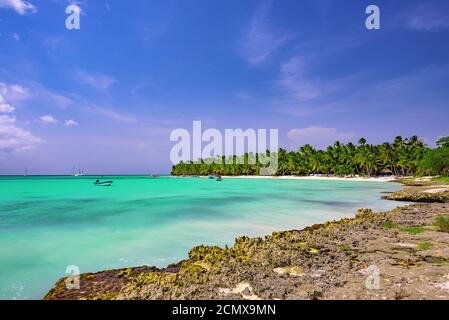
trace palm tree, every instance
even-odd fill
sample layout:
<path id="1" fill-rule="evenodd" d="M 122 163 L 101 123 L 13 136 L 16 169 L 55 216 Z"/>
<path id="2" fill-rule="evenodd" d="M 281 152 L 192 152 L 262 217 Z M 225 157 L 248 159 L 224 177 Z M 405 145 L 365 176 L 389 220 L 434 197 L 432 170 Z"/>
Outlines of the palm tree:
<path id="1" fill-rule="evenodd" d="M 302 146 L 295 152 L 289 152 L 282 148 L 277 151 L 278 159 L 278 175 L 287 175 L 319 173 L 344 175 L 349 174 L 362 174 L 370 176 L 379 173 L 380 170 L 389 169 L 396 175 L 415 174 L 419 164 L 424 155 L 429 149 L 416 135 L 407 139 L 397 136 L 392 144 L 387 142 L 380 145 L 367 144 L 366 139 L 360 138 L 357 146 L 351 143 L 343 144 L 338 141 L 324 150 L 318 150 L 307 144 Z M 260 174 L 260 168 L 267 165 L 260 161 L 261 154 L 250 154 L 246 153 L 240 156 L 217 157 L 215 162 L 202 160 L 194 162 L 181 162 L 172 167 L 172 175 L 205 175 L 210 174 L 233 175 L 245 175 Z M 270 156 L 270 152 L 266 151 L 264 157 Z"/>

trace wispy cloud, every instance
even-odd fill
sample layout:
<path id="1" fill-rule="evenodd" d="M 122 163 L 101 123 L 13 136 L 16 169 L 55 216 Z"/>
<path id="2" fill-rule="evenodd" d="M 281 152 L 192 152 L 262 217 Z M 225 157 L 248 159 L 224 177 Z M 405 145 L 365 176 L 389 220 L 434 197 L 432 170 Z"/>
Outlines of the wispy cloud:
<path id="1" fill-rule="evenodd" d="M 354 81 L 355 75 L 329 80 L 314 76 L 313 69 L 317 67 L 316 62 L 313 68 L 309 60 L 300 55 L 295 55 L 281 65 L 278 78 L 275 83 L 278 89 L 280 89 L 282 94 L 275 102 L 275 109 L 282 113 L 300 117 L 321 114 L 329 114 L 343 111 L 347 109 L 342 106 L 331 106 L 330 103 L 333 103 L 332 98 L 338 98 L 335 95 L 349 88 Z"/>
<path id="2" fill-rule="evenodd" d="M 289 96 L 296 101 L 300 102 L 309 100 L 317 97 L 321 95 L 321 86 L 315 81 L 311 80 L 306 77 L 306 64 L 303 58 L 299 56 L 295 56 L 285 63 L 281 65 L 280 70 L 280 78 L 278 82 L 279 86 L 286 91 Z"/>
<path id="3" fill-rule="evenodd" d="M 83 105 L 82 109 L 86 112 L 93 114 L 99 115 L 116 121 L 118 122 L 130 124 L 130 123 L 134 123 L 138 120 L 132 115 L 117 111 L 117 110 L 111 108 L 100 106 L 94 103 L 93 103 L 88 102 Z"/>
<path id="4" fill-rule="evenodd" d="M 101 74 L 91 74 L 84 71 L 78 71 L 78 76 L 81 82 L 88 85 L 93 87 L 100 91 L 105 92 L 109 91 L 107 90 L 117 81 L 112 77 L 107 75 Z"/>
<path id="5" fill-rule="evenodd" d="M 74 126 L 78 126 L 78 124 L 75 120 L 71 119 L 67 120 L 65 120 L 65 126 L 67 127 Z"/>
<path id="6" fill-rule="evenodd" d="M 7 105 L 5 101 L 17 103 L 24 102 L 24 106 L 29 106 L 38 103 L 50 107 L 62 109 L 66 109 L 70 108 L 74 110 L 104 117 L 123 123 L 134 123 L 137 121 L 137 117 L 128 113 L 124 112 L 112 107 L 100 105 L 75 93 L 69 92 L 60 93 L 46 87 L 39 83 L 32 82 L 25 87 L 17 84 L 11 85 L 0 82 L 0 93 L 3 100 L 0 100 L 1 104 Z M 39 122 L 44 123 L 55 123 L 49 118 L 45 119 L 38 119 Z M 2 107 L 6 110 L 6 106 Z"/>
<path id="7" fill-rule="evenodd" d="M 18 33 L 15 32 L 11 34 L 11 37 L 17 41 L 21 41 L 19 40 L 21 39 Z"/>
<path id="8" fill-rule="evenodd" d="M 14 104 L 19 104 L 30 101 L 34 103 L 39 102 L 46 105 L 63 109 L 67 108 L 73 104 L 73 100 L 66 95 L 48 89 L 42 85 L 38 83 L 34 82 L 27 83 L 27 87 L 17 84 L 13 84 L 9 85 L 3 82 L 0 82 L 0 93 L 4 98 L 6 100 Z"/>
<path id="9" fill-rule="evenodd" d="M 155 86 L 157 85 L 153 82 L 150 82 L 147 81 L 136 84 L 131 90 L 131 94 L 134 96 L 138 96 L 144 88 L 149 89 L 157 87 Z"/>
<path id="10" fill-rule="evenodd" d="M 56 107 L 62 109 L 66 109 L 73 105 L 74 105 L 74 100 L 71 98 L 69 93 L 63 93 L 55 91 L 44 86 L 38 83 L 30 83 L 28 91 L 29 91 L 29 96 L 28 100 L 39 101 L 44 104 L 52 107 Z"/>
<path id="11" fill-rule="evenodd" d="M 291 37 L 290 35 L 285 35 L 277 34 L 271 30 L 267 21 L 267 16 L 271 7 L 273 0 L 266 1 L 260 6 L 251 20 L 241 42 L 241 50 L 246 60 L 253 65 L 257 65 L 267 61 L 276 51 L 286 44 Z"/>
<path id="12" fill-rule="evenodd" d="M 290 99 L 281 99 L 276 106 L 276 110 L 281 113 L 299 117 L 330 115 L 345 112 L 378 112 L 388 110 L 415 110 L 426 110 L 429 105 L 435 110 L 445 107 L 449 96 L 446 90 L 435 84 L 442 84 L 448 81 L 449 65 L 436 65 L 417 70 L 394 78 L 371 80 L 371 73 L 362 73 L 336 80 L 335 86 L 331 81 L 323 81 L 324 85 L 333 86 L 319 97 L 302 102 L 296 102 Z M 430 83 L 434 85 L 433 90 L 424 90 Z"/>
<path id="13" fill-rule="evenodd" d="M 12 9 L 13 10 L 20 15 L 24 15 L 34 13 L 37 11 L 37 8 L 31 3 L 27 1 L 21 0 L 0 0 L 0 8 Z"/>
<path id="14" fill-rule="evenodd" d="M 411 9 L 405 14 L 407 27 L 412 30 L 419 31 L 437 32 L 449 28 L 449 6 L 448 2 L 442 4 L 441 2 L 425 2 Z"/>
<path id="15" fill-rule="evenodd" d="M 296 146 L 299 145 L 310 144 L 316 147 L 321 148 L 332 144 L 337 140 L 341 142 L 348 142 L 352 140 L 355 136 L 353 132 L 342 132 L 335 128 L 330 128 L 319 126 L 311 126 L 304 128 L 298 128 L 292 129 L 288 131 L 287 136 Z"/>

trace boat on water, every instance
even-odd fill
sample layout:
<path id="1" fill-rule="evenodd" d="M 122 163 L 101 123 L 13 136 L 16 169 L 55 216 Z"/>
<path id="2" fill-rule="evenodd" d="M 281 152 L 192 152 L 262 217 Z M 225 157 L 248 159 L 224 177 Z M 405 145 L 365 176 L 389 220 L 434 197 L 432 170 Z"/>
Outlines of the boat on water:
<path id="1" fill-rule="evenodd" d="M 222 181 L 222 179 L 221 175 L 217 175 L 216 177 L 216 181 Z"/>
<path id="2" fill-rule="evenodd" d="M 74 173 L 73 175 L 74 177 L 78 177 L 85 176 L 84 172 L 78 168 L 78 172 Z"/>
<path id="3" fill-rule="evenodd" d="M 96 180 L 96 183 L 95 181 L 94 185 L 99 186 L 111 186 L 113 182 L 114 181 L 104 181 Z"/>

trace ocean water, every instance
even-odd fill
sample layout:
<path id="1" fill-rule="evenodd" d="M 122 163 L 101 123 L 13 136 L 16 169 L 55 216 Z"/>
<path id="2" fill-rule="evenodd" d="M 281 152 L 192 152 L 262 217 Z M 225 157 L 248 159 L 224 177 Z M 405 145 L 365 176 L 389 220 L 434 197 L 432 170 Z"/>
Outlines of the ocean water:
<path id="1" fill-rule="evenodd" d="M 353 217 L 358 208 L 365 207 L 381 210 L 391 209 L 399 204 L 381 199 L 382 193 L 400 189 L 399 185 L 393 183 L 371 182 L 265 179 L 224 179 L 220 182 L 204 178 L 190 178 L 106 177 L 115 181 L 112 187 L 93 186 L 94 177 L 0 177 L 0 299 L 40 299 L 65 272 L 68 265 L 77 265 L 82 273 L 129 266 L 152 265 L 162 267 L 186 257 L 189 249 L 197 245 L 231 245 L 237 236 L 263 236 L 275 231 L 302 228 L 311 224 L 344 217 Z"/>

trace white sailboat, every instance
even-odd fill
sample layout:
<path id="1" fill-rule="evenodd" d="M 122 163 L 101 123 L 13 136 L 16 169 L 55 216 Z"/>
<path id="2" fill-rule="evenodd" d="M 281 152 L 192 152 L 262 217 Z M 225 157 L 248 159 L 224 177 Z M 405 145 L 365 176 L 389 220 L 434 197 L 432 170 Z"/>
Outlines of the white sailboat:
<path id="1" fill-rule="evenodd" d="M 74 177 L 78 177 L 86 175 L 78 168 L 78 172 L 73 174 Z"/>

